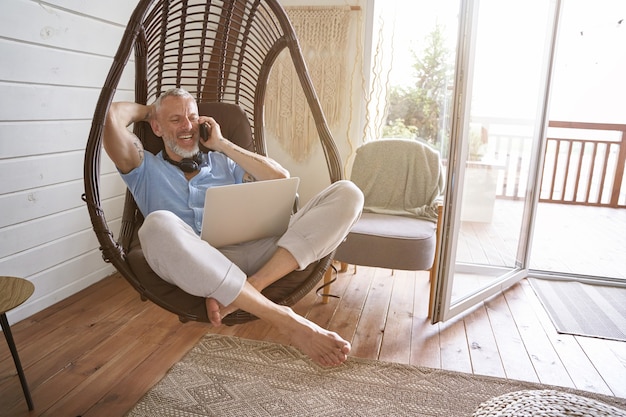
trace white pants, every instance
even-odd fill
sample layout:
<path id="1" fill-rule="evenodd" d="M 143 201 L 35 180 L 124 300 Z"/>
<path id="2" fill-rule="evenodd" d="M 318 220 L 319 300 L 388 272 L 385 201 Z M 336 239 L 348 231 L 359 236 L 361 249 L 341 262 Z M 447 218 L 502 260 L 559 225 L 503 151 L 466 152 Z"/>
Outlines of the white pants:
<path id="1" fill-rule="evenodd" d="M 152 269 L 164 280 L 193 295 L 214 298 L 223 305 L 231 304 L 240 292 L 248 276 L 252 275 L 268 261 L 279 246 L 291 253 L 301 269 L 329 254 L 343 241 L 361 213 L 363 205 L 363 194 L 351 181 L 339 181 L 332 184 L 311 200 L 292 217 L 288 229 L 284 235 L 216 249 L 200 238 L 191 227 L 170 211 L 156 211 L 147 216 L 138 234 L 145 258 Z"/>

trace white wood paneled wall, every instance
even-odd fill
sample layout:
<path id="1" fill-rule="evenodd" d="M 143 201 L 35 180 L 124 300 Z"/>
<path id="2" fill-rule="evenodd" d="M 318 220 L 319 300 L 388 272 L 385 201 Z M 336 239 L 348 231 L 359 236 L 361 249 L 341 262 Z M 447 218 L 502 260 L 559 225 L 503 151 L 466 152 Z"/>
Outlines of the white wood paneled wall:
<path id="1" fill-rule="evenodd" d="M 55 0 L 43 1 L 21 0 L 1 0 L 0 13 L 0 275 L 24 277 L 35 284 L 35 294 L 23 305 L 7 314 L 13 324 L 69 296 L 114 272 L 113 267 L 103 262 L 85 205 L 82 200 L 84 150 L 96 102 L 129 18 L 136 4 L 136 0 Z M 105 158 L 101 167 L 102 183 L 101 198 L 111 230 L 119 230 L 125 187 L 111 162 Z M 132 62 L 118 89 L 116 100 L 133 100 Z"/>

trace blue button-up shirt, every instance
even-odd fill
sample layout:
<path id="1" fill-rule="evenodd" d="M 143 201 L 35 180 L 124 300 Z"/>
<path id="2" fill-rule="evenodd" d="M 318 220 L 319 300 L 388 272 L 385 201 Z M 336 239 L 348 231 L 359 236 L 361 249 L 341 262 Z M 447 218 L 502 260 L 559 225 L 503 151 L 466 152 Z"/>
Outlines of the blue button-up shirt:
<path id="1" fill-rule="evenodd" d="M 201 231 L 206 189 L 210 187 L 241 183 L 243 179 L 244 170 L 232 160 L 219 152 L 210 152 L 205 157 L 198 174 L 188 181 L 183 172 L 179 168 L 164 160 L 161 152 L 156 156 L 146 151 L 141 165 L 122 177 L 133 195 L 141 212 L 146 216 L 156 210 L 167 210 L 173 212 L 194 229 L 199 236 Z"/>

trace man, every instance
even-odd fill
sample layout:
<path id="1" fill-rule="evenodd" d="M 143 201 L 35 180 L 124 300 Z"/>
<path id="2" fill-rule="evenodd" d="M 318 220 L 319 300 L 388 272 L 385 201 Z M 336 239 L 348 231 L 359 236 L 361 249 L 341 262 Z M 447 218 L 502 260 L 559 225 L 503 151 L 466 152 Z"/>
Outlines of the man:
<path id="1" fill-rule="evenodd" d="M 363 195 L 355 185 L 348 181 L 337 181 L 310 201 L 292 217 L 288 230 L 283 236 L 215 249 L 199 238 L 206 187 L 289 177 L 289 172 L 272 159 L 247 151 L 223 137 L 219 126 L 213 118 L 199 115 L 197 104 L 189 93 L 181 89 L 173 89 L 166 92 L 150 106 L 127 102 L 112 103 L 107 117 L 104 132 L 104 148 L 115 164 L 146 218 L 138 234 L 147 262 L 161 278 L 196 296 L 205 297 L 209 319 L 214 326 L 221 325 L 221 318 L 239 308 L 269 322 L 290 337 L 290 342 L 317 363 L 325 366 L 342 364 L 350 351 L 350 344 L 335 333 L 326 330 L 298 315 L 290 308 L 273 303 L 259 292 L 291 271 L 303 268 L 334 250 L 345 237 L 360 215 L 363 204 Z M 141 141 L 127 129 L 129 125 L 141 121 L 149 122 L 154 133 L 163 139 L 165 149 L 156 156 L 144 151 Z M 205 123 L 209 131 L 208 139 L 202 143 L 212 151 L 196 169 L 180 169 L 181 162 L 197 159 L 199 151 L 199 127 Z"/>

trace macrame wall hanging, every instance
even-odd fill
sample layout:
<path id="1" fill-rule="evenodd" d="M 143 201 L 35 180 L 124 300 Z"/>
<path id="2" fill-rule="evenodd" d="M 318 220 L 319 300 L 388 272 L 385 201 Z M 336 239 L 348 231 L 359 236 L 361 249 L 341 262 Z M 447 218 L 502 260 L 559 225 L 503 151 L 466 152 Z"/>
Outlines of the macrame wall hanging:
<path id="1" fill-rule="evenodd" d="M 329 126 L 331 130 L 339 121 L 342 112 L 349 111 L 344 104 L 348 98 L 349 84 L 344 69 L 347 52 L 351 7 L 334 6 L 332 7 L 289 7 L 285 8 L 297 33 L 310 74 Z M 295 161 L 300 162 L 307 160 L 318 140 L 315 123 L 308 110 L 300 82 L 287 55 L 284 51 L 278 58 L 273 68 L 268 87 L 266 99 L 266 114 L 267 128 L 275 134 L 280 145 Z"/>

